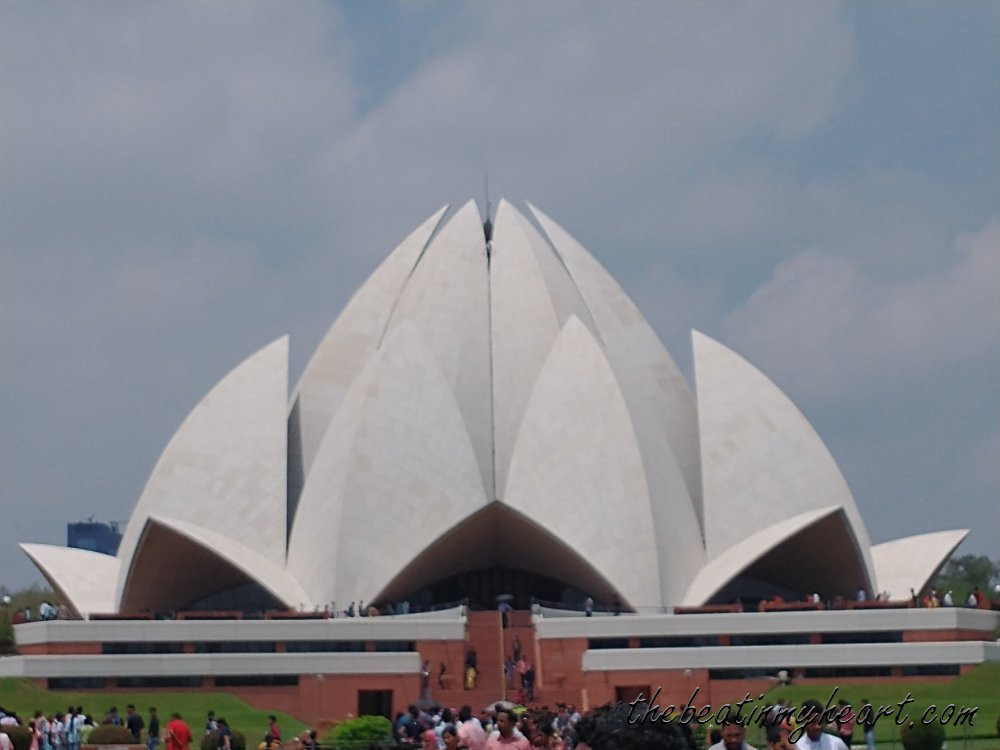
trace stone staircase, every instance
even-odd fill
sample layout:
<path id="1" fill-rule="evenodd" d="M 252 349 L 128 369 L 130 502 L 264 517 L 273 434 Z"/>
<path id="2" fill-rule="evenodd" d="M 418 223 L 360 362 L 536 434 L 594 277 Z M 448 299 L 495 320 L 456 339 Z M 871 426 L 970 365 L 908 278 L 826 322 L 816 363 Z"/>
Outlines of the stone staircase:
<path id="1" fill-rule="evenodd" d="M 464 690 L 460 676 L 446 689 L 431 689 L 431 697 L 442 706 L 456 708 L 466 704 L 470 705 L 476 714 L 491 703 L 507 697 L 503 674 L 502 645 L 503 640 L 500 615 L 497 611 L 470 611 L 467 616 L 466 635 L 468 644 L 474 648 L 477 654 L 478 676 L 476 687 L 472 690 Z"/>
<path id="2" fill-rule="evenodd" d="M 509 628 L 502 628 L 500 614 L 495 611 L 473 611 L 468 613 L 466 632 L 467 643 L 477 650 L 478 678 L 475 689 L 468 691 L 463 689 L 461 677 L 456 671 L 445 689 L 434 687 L 432 681 L 431 698 L 442 706 L 457 708 L 468 703 L 476 714 L 499 699 L 521 702 L 520 677 L 515 673 L 508 684 L 504 679 L 503 662 L 511 653 L 515 637 L 520 638 L 522 658 L 535 666 L 536 680 L 533 705 L 554 705 L 559 702 L 581 704 L 581 686 L 563 684 L 557 680 L 549 679 L 543 683 L 531 614 L 530 610 L 516 610 L 509 613 Z"/>
<path id="3" fill-rule="evenodd" d="M 537 677 L 538 671 L 538 654 L 535 647 L 534 628 L 529 610 L 518 610 L 510 612 L 508 622 L 510 626 L 502 631 L 502 652 L 504 661 L 513 654 L 513 644 L 516 637 L 520 640 L 522 658 L 529 664 L 534 664 L 536 671 L 535 702 L 538 701 L 540 690 Z M 520 675 L 515 672 L 508 680 L 506 688 L 506 699 L 516 702 L 523 702 L 520 687 Z"/>

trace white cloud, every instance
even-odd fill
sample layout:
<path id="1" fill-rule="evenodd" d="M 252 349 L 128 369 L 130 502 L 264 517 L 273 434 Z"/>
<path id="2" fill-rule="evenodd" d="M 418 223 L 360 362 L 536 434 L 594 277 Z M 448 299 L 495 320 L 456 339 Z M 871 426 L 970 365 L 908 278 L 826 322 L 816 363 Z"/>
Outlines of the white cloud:
<path id="1" fill-rule="evenodd" d="M 978 231 L 958 237 L 947 251 L 944 270 L 914 277 L 881 281 L 867 274 L 858 261 L 814 249 L 793 256 L 776 267 L 770 279 L 726 317 L 726 329 L 733 343 L 778 379 L 793 384 L 796 392 L 815 398 L 842 398 L 861 384 L 896 384 L 995 356 L 1000 329 L 1000 219 L 992 219 Z"/>

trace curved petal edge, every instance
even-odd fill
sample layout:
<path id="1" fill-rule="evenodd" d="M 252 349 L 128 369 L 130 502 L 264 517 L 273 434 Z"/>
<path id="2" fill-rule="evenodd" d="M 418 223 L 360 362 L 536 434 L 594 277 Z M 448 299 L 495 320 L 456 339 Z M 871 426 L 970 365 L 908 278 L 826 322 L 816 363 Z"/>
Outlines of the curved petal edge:
<path id="1" fill-rule="evenodd" d="M 705 565 L 692 582 L 682 601 L 682 606 L 698 606 L 706 603 L 722 588 L 765 554 L 810 525 L 836 512 L 840 506 L 828 507 L 806 512 L 792 518 L 781 520 L 749 536 L 734 546 L 728 548 Z"/>
<path id="2" fill-rule="evenodd" d="M 851 492 L 832 455 L 809 421 L 788 397 L 762 372 L 724 345 L 695 330 L 692 335 L 702 463 L 707 551 L 711 559 L 744 539 L 746 527 L 763 528 L 778 518 L 794 517 L 811 509 L 842 506 L 864 564 L 866 590 L 873 590 L 875 582 L 868 535 Z"/>
<path id="3" fill-rule="evenodd" d="M 84 618 L 96 613 L 111 613 L 117 611 L 115 599 L 115 583 L 118 579 L 120 563 L 117 557 L 80 549 L 42 544 L 19 544 L 21 548 L 71 609 Z"/>
<path id="4" fill-rule="evenodd" d="M 898 599 L 909 595 L 909 591 L 920 592 L 969 533 L 968 528 L 928 533 L 901 538 L 872 546 L 872 556 L 879 591 L 888 591 L 890 595 Z"/>

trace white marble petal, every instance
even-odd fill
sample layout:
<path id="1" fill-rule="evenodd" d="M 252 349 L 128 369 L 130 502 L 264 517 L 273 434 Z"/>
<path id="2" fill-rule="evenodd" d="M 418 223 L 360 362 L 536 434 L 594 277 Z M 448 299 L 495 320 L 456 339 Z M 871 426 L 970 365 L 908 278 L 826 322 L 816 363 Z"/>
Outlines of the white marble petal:
<path id="1" fill-rule="evenodd" d="M 115 601 L 119 603 L 130 561 L 149 515 L 163 515 L 226 534 L 244 545 L 258 547 L 276 564 L 284 564 L 286 536 L 286 444 L 288 337 L 282 337 L 254 354 L 225 376 L 190 413 L 160 456 L 124 532 L 118 555 L 121 564 Z"/>
<path id="2" fill-rule="evenodd" d="M 661 603 L 661 577 L 648 488 L 637 438 L 615 375 L 590 331 L 574 316 L 567 321 L 543 368 L 528 405 L 514 449 L 504 502 L 550 531 L 601 571 L 628 603 L 637 606 Z"/>
<path id="3" fill-rule="evenodd" d="M 375 352 L 346 392 L 316 453 L 313 465 L 302 491 L 290 534 L 286 567 L 308 592 L 310 604 L 323 606 L 336 599 L 336 562 L 342 530 L 341 514 L 344 498 L 344 490 L 352 465 L 354 439 L 366 405 L 373 378 L 380 356 Z M 345 609 L 348 602 L 337 602 Z"/>
<path id="4" fill-rule="evenodd" d="M 470 200 L 445 222 L 442 208 L 408 236 L 359 289 L 323 339 L 288 401 L 288 338 L 273 342 L 228 373 L 189 414 L 159 457 L 127 526 L 117 558 L 45 545 L 22 545 L 39 569 L 81 614 L 122 608 L 128 580 L 131 606 L 172 606 L 173 598 L 196 602 L 252 577 L 285 604 L 340 605 L 426 582 L 424 562 L 447 554 L 448 530 L 473 528 L 479 539 L 492 539 L 501 520 L 512 534 L 543 529 L 563 554 L 531 558 L 534 569 L 617 592 L 631 606 L 699 604 L 747 580 L 777 587 L 863 585 L 901 595 L 921 589 L 968 532 L 960 530 L 924 534 L 871 547 L 859 510 L 831 454 L 800 411 L 766 376 L 730 350 L 700 333 L 693 334 L 698 409 L 684 378 L 642 314 L 597 260 L 547 215 L 531 207 L 537 226 L 504 200 L 498 206 L 489 258 L 478 209 Z M 171 543 L 184 548 L 188 565 L 170 590 L 155 588 L 154 563 L 169 558 Z M 501 564 L 503 556 L 481 545 L 477 566 Z M 203 585 L 210 567 L 218 587 Z"/>
<path id="5" fill-rule="evenodd" d="M 665 472 L 662 485 L 659 477 L 650 477 L 651 487 L 659 507 L 669 508 L 673 525 L 677 527 L 679 538 L 688 535 L 701 536 L 702 507 L 701 477 L 697 442 L 697 418 L 690 390 L 682 374 L 650 325 L 614 279 L 589 252 L 566 231 L 542 212 L 529 204 L 530 208 L 572 277 L 596 322 L 605 353 L 620 383 L 632 416 L 647 467 L 662 461 L 674 461 L 686 485 L 686 497 L 679 495 L 669 477 L 676 471 L 669 467 Z"/>
<path id="6" fill-rule="evenodd" d="M 117 557 L 79 549 L 41 544 L 20 544 L 21 548 L 39 569 L 63 602 L 83 618 L 95 613 L 110 613 L 116 611 L 115 586 L 118 579 L 120 562 Z"/>
<path id="7" fill-rule="evenodd" d="M 301 447 L 301 465 L 303 476 L 308 474 L 322 438 L 349 387 L 377 347 L 396 302 L 435 229 L 446 211 L 446 205 L 430 217 L 407 237 L 379 266 L 353 296 L 324 337 L 304 370 L 292 399 L 292 407 L 298 411 L 297 416 Z"/>
<path id="8" fill-rule="evenodd" d="M 575 316 L 588 328 L 598 341 L 602 341 L 599 329 L 580 291 L 561 258 L 552 245 L 527 218 L 518 212 L 513 212 L 522 226 L 522 231 L 533 251 L 540 270 L 545 281 L 552 304 L 556 312 L 560 329 L 571 316 Z"/>
<path id="9" fill-rule="evenodd" d="M 959 529 L 922 534 L 898 539 L 873 546 L 871 552 L 879 592 L 887 590 L 893 598 L 900 599 L 908 598 L 911 589 L 919 593 L 969 533 L 968 529 Z"/>
<path id="10" fill-rule="evenodd" d="M 474 202 L 469 201 L 438 231 L 425 251 L 403 291 L 388 324 L 387 335 L 404 322 L 414 326 L 439 364 L 447 382 L 453 391 L 473 444 L 480 470 L 484 492 L 488 497 L 494 494 L 493 458 L 492 394 L 490 376 L 489 284 L 485 240 L 479 213 Z"/>
<path id="11" fill-rule="evenodd" d="M 862 556 L 869 591 L 875 582 L 867 532 L 848 486 L 825 444 L 796 406 L 766 376 L 730 349 L 699 332 L 692 332 L 701 445 L 708 555 L 712 559 L 745 539 L 745 528 L 758 528 L 817 509 L 842 505 Z"/>
<path id="12" fill-rule="evenodd" d="M 496 497 L 502 498 L 514 442 L 526 406 L 539 372 L 560 330 L 560 324 L 537 259 L 524 230 L 523 222 L 509 203 L 501 200 L 496 215 L 490 269 L 493 398 L 495 443 Z"/>
<path id="13" fill-rule="evenodd" d="M 331 600 L 346 602 L 362 599 L 369 601 L 437 537 L 487 504 L 476 454 L 459 404 L 446 375 L 415 326 L 402 321 L 391 330 L 378 354 L 350 451 L 339 514 L 335 558 L 326 549 L 318 550 L 312 563 L 328 577 L 327 587 L 320 589 L 318 601 Z"/>
<path id="14" fill-rule="evenodd" d="M 293 609 L 309 600 L 308 595 L 293 575 L 287 572 L 283 564 L 278 564 L 257 549 L 249 547 L 233 539 L 231 535 L 202 527 L 194 523 L 158 516 L 150 516 L 147 520 L 148 525 L 161 527 L 187 539 L 234 567 L 259 584 L 287 606 Z M 132 569 L 128 574 L 129 581 L 136 571 Z M 135 560 L 140 557 L 141 548 L 136 551 Z M 126 598 L 129 586 L 128 580 L 125 587 Z"/>

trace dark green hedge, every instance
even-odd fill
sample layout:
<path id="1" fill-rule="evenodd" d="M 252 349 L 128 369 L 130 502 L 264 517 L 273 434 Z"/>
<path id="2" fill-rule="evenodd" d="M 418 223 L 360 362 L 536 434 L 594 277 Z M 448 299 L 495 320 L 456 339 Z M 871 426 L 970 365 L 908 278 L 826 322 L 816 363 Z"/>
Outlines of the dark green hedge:
<path id="1" fill-rule="evenodd" d="M 136 740 L 132 734 L 126 727 L 117 725 L 103 724 L 94 728 L 91 732 L 87 744 L 98 745 L 116 745 L 129 744 L 134 745 L 143 743 Z"/>
<path id="2" fill-rule="evenodd" d="M 357 750 L 357 748 L 366 748 L 373 744 L 378 745 L 388 743 L 392 738 L 392 724 L 388 719 L 382 716 L 362 716 L 338 723 L 329 733 L 324 736 L 322 744 L 331 746 L 335 750 Z"/>
<path id="3" fill-rule="evenodd" d="M 31 736 L 27 727 L 19 725 L 12 725 L 5 728 L 4 730 L 11 740 L 15 750 L 29 750 L 31 742 Z"/>
<path id="4" fill-rule="evenodd" d="M 901 733 L 901 740 L 905 750 L 941 750 L 945 739 L 945 732 L 940 723 L 934 722 L 929 724 L 915 723 L 911 726 L 903 726 Z"/>
<path id="5" fill-rule="evenodd" d="M 219 743 L 220 732 L 216 730 L 204 736 L 201 741 L 201 750 L 217 750 Z M 231 743 L 232 750 L 246 750 L 246 737 L 244 733 L 237 730 L 231 729 L 232 734 Z"/>

